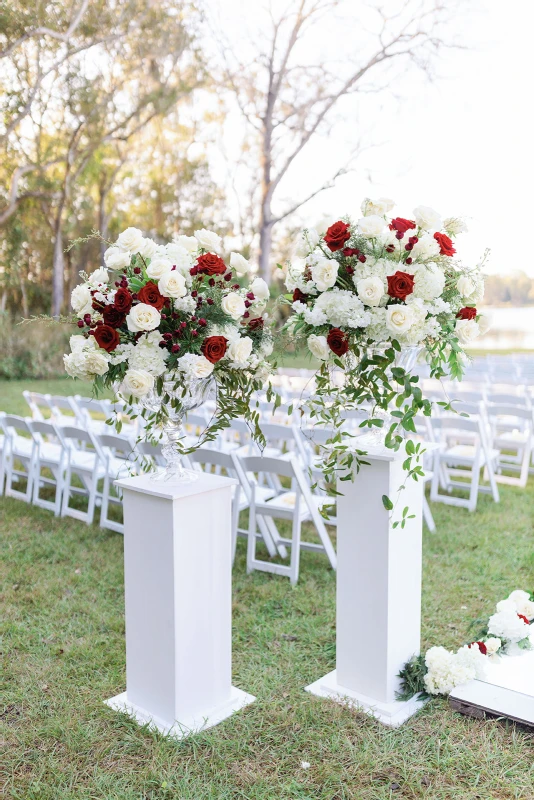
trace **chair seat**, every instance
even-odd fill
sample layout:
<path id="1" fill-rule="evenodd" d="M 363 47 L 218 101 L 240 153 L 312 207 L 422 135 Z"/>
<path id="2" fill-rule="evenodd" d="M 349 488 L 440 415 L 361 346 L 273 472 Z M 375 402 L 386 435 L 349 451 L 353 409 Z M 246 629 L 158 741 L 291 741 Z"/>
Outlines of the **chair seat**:
<path id="1" fill-rule="evenodd" d="M 258 503 L 263 503 L 271 498 L 275 494 L 275 490 L 269 487 L 259 486 L 255 486 L 255 496 Z M 239 510 L 244 510 L 249 507 L 249 503 L 243 491 L 240 492 L 239 506 Z M 235 485 L 231 486 L 232 496 L 232 501 L 239 487 Z"/>
<path id="2" fill-rule="evenodd" d="M 72 450 L 71 453 L 71 464 L 73 468 L 91 472 L 94 471 L 97 461 L 95 453 L 90 451 Z M 102 474 L 103 470 L 102 464 L 98 463 L 98 470 L 99 474 Z"/>
<path id="3" fill-rule="evenodd" d="M 59 464 L 61 460 L 63 449 L 61 445 L 48 442 L 46 442 L 40 445 L 39 456 L 40 461 L 55 464 Z"/>
<path id="4" fill-rule="evenodd" d="M 258 502 L 258 508 L 270 509 L 284 511 L 293 511 L 296 501 L 296 493 L 292 491 L 287 491 L 275 496 L 263 502 Z M 332 498 L 312 494 L 312 500 L 317 510 L 321 509 L 324 505 L 333 505 L 334 501 Z M 299 514 L 302 519 L 306 519 L 310 516 L 310 512 L 305 502 L 301 499 Z"/>
<path id="5" fill-rule="evenodd" d="M 11 450 L 13 455 L 16 456 L 28 458 L 31 457 L 33 448 L 33 440 L 20 437 L 16 437 L 12 442 L 12 446 Z"/>

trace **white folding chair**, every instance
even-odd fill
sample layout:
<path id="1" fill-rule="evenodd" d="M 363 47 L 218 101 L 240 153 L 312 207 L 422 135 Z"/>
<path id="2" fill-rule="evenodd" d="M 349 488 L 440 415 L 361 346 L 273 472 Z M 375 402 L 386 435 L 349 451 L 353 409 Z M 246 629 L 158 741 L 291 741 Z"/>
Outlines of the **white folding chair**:
<path id="1" fill-rule="evenodd" d="M 67 455 L 64 487 L 61 508 L 61 516 L 69 516 L 89 524 L 93 522 L 95 508 L 98 492 L 98 480 L 105 478 L 105 466 L 102 456 L 91 432 L 78 427 L 65 425 L 56 428 Z M 82 511 L 71 506 L 69 501 L 72 494 L 87 496 L 88 504 L 87 511 Z M 72 484 L 72 479 L 76 475 L 83 485 L 79 487 Z"/>
<path id="2" fill-rule="evenodd" d="M 326 553 L 333 569 L 336 569 L 337 561 L 335 551 L 319 511 L 322 506 L 330 502 L 329 498 L 312 494 L 300 467 L 295 457 L 288 460 L 264 458 L 257 456 L 240 458 L 242 468 L 245 474 L 262 475 L 270 474 L 290 479 L 291 488 L 267 500 L 261 500 L 257 494 L 257 479 L 250 480 L 249 534 L 247 552 L 247 571 L 259 570 L 289 577 L 293 586 L 298 580 L 301 549 Z M 293 522 L 291 539 L 280 537 L 281 543 L 291 547 L 290 565 L 282 565 L 260 560 L 256 557 L 257 521 L 259 517 L 282 520 Z M 302 522 L 310 521 L 314 524 L 321 543 L 302 542 L 301 537 Z"/>
<path id="3" fill-rule="evenodd" d="M 33 504 L 54 512 L 55 516 L 59 516 L 61 511 L 61 501 L 63 488 L 66 453 L 55 426 L 49 421 L 32 420 L 29 425 L 32 435 L 36 444 L 33 485 Z M 40 488 L 49 486 L 55 488 L 54 502 L 40 497 Z M 43 469 L 48 470 L 52 477 L 41 475 Z"/>
<path id="4" fill-rule="evenodd" d="M 107 434 L 95 434 L 94 439 L 103 458 L 104 466 L 104 478 L 101 502 L 100 519 L 100 527 L 109 529 L 124 534 L 124 523 L 110 518 L 108 513 L 110 505 L 122 506 L 122 493 L 117 488 L 117 495 L 112 494 L 113 482 L 119 478 L 128 477 L 137 473 L 138 469 L 134 447 L 129 437 L 105 433 Z"/>
<path id="5" fill-rule="evenodd" d="M 77 395 L 70 398 L 71 403 L 76 415 L 77 423 L 80 427 L 86 428 L 91 430 L 95 433 L 114 433 L 113 428 L 105 422 L 112 417 L 110 401 L 105 399 L 100 399 L 84 397 Z"/>
<path id="6" fill-rule="evenodd" d="M 0 495 L 1 497 L 4 493 L 5 471 L 7 455 L 7 437 L 4 431 L 3 420 L 5 416 L 5 412 L 0 412 Z"/>
<path id="7" fill-rule="evenodd" d="M 64 426 L 62 425 L 76 426 L 78 422 L 76 414 L 76 407 L 71 396 L 52 395 L 50 399 L 50 403 L 52 414 L 52 420 L 54 424 Z"/>
<path id="8" fill-rule="evenodd" d="M 31 504 L 36 446 L 29 424 L 30 420 L 14 415 L 5 414 L 1 420 L 5 436 L 3 454 L 3 459 L 5 475 L 5 495 L 20 499 Z M 13 489 L 13 483 L 26 479 L 26 490 Z"/>
<path id="9" fill-rule="evenodd" d="M 479 492 L 491 492 L 495 502 L 499 502 L 499 494 L 494 474 L 499 452 L 489 447 L 481 423 L 479 419 L 467 419 L 456 415 L 432 420 L 432 426 L 437 440 L 440 444 L 440 448 L 434 452 L 434 465 L 431 492 L 431 501 L 467 508 L 471 511 L 476 511 Z M 439 493 L 440 478 L 448 493 L 454 487 L 469 491 L 469 499 Z M 480 485 L 480 471 L 485 467 L 490 486 Z"/>
<path id="10" fill-rule="evenodd" d="M 32 419 L 39 420 L 49 419 L 52 415 L 51 398 L 51 394 L 43 394 L 36 392 L 24 390 L 22 394 L 31 411 Z"/>
<path id="11" fill-rule="evenodd" d="M 530 462 L 533 450 L 533 412 L 531 408 L 508 404 L 490 404 L 486 407 L 491 433 L 492 446 L 499 451 L 496 480 L 500 483 L 517 486 L 524 488 L 528 480 Z M 501 474 L 503 470 L 515 472 L 519 472 L 519 477 L 510 476 Z"/>

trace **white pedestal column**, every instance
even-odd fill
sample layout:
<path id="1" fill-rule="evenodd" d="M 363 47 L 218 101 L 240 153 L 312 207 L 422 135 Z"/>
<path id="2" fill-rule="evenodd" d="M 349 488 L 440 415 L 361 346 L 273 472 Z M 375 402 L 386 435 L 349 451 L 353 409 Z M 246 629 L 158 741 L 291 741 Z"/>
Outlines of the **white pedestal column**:
<path id="1" fill-rule="evenodd" d="M 126 692 L 106 701 L 113 709 L 128 712 L 141 724 L 151 723 L 162 732 L 178 737 L 215 725 L 256 698 L 231 685 L 231 492 L 236 480 L 202 473 L 196 482 L 175 485 L 152 481 L 147 475 L 115 481 L 124 493 L 124 531 L 126 647 Z"/>
<path id="2" fill-rule="evenodd" d="M 419 709 L 422 704 L 416 699 L 401 703 L 395 699 L 399 686 L 398 672 L 409 659 L 420 651 L 422 552 L 422 513 L 423 481 L 406 480 L 407 473 L 401 468 L 406 452 L 395 453 L 384 448 L 369 448 L 368 466 L 363 466 L 353 482 L 341 482 L 337 489 L 344 494 L 337 499 L 337 556 L 337 644 L 336 669 L 306 688 L 311 693 L 353 705 L 370 712 L 386 725 L 398 726 Z M 405 505 L 415 517 L 407 521 L 404 529 L 392 527 L 394 521 L 400 520 Z M 396 506 L 392 513 L 383 507 L 382 495 L 387 495 Z M 399 488 L 404 482 L 407 487 L 399 493 Z"/>

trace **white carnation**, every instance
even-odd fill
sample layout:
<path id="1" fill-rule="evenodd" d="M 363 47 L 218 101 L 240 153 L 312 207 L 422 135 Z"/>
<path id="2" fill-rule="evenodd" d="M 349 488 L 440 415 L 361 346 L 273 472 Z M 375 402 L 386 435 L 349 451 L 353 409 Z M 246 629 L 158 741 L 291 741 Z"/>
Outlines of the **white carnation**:
<path id="1" fill-rule="evenodd" d="M 141 369 L 129 369 L 125 374 L 120 388 L 122 393 L 127 397 L 131 395 L 138 398 L 144 397 L 153 389 L 155 380 L 153 374 Z"/>
<path id="2" fill-rule="evenodd" d="M 476 339 L 480 333 L 478 324 L 474 319 L 470 320 L 466 319 L 461 319 L 456 322 L 455 331 L 461 344 L 467 345 Z"/>
<path id="3" fill-rule="evenodd" d="M 329 259 L 325 257 L 321 257 L 319 258 L 315 258 L 311 271 L 312 278 L 316 285 L 317 289 L 321 292 L 323 292 L 335 285 L 337 279 L 338 269 L 338 263 L 333 259 Z"/>
<path id="4" fill-rule="evenodd" d="M 238 276 L 242 276 L 249 272 L 250 268 L 250 264 L 248 260 L 244 258 L 241 254 L 234 252 L 230 253 L 230 264 L 231 268 L 235 271 Z"/>
<path id="5" fill-rule="evenodd" d="M 118 236 L 117 242 L 118 246 L 132 254 L 137 253 L 143 245 L 144 238 L 141 231 L 134 227 L 129 227 Z"/>
<path id="6" fill-rule="evenodd" d="M 384 283 L 382 279 L 376 276 L 361 279 L 357 282 L 356 287 L 359 298 L 365 305 L 372 306 L 378 306 L 384 294 Z"/>
<path id="7" fill-rule="evenodd" d="M 126 319 L 128 329 L 130 332 L 149 331 L 153 330 L 159 327 L 161 316 L 158 310 L 148 304 L 140 303 L 132 307 L 132 308 Z"/>
<path id="8" fill-rule="evenodd" d="M 445 275 L 437 265 L 432 263 L 418 266 L 414 273 L 414 295 L 430 302 L 441 295 L 445 286 Z"/>
<path id="9" fill-rule="evenodd" d="M 172 270 L 163 275 L 158 282 L 159 293 L 165 297 L 178 298 L 183 297 L 187 294 L 186 281 L 182 273 L 177 270 Z"/>
<path id="10" fill-rule="evenodd" d="M 243 297 L 236 292 L 231 292 L 222 298 L 221 306 L 224 313 L 228 314 L 232 319 L 236 320 L 243 316 L 246 310 L 246 308 Z"/>
<path id="11" fill-rule="evenodd" d="M 385 226 L 385 222 L 383 217 L 374 214 L 361 218 L 358 222 L 358 227 L 361 234 L 364 238 L 375 238 L 379 236 L 383 233 Z"/>
<path id="12" fill-rule="evenodd" d="M 157 254 L 151 261 L 146 270 L 149 278 L 159 281 L 163 276 L 171 271 L 173 265 L 169 258 Z"/>
<path id="13" fill-rule="evenodd" d="M 325 336 L 318 336 L 313 334 L 308 337 L 307 342 L 310 351 L 318 360 L 327 360 L 330 352 L 330 349 L 327 343 L 327 340 Z"/>
<path id="14" fill-rule="evenodd" d="M 205 229 L 202 229 L 193 233 L 200 246 L 205 250 L 216 253 L 220 251 L 222 241 L 220 236 L 213 232 Z"/>
<path id="15" fill-rule="evenodd" d="M 505 640 L 512 642 L 518 642 L 525 638 L 529 635 L 530 626 L 521 619 L 514 608 L 513 610 L 505 610 L 497 612 L 490 617 L 488 625 L 488 633 Z"/>
<path id="16" fill-rule="evenodd" d="M 424 206 L 418 206 L 413 212 L 416 223 L 422 229 L 432 231 L 438 231 L 442 226 L 442 222 L 440 214 L 430 207 Z"/>
<path id="17" fill-rule="evenodd" d="M 250 337 L 240 337 L 229 344 L 228 351 L 228 356 L 230 360 L 240 367 L 245 366 L 252 352 L 253 342 Z"/>
<path id="18" fill-rule="evenodd" d="M 131 257 L 130 253 L 112 244 L 104 253 L 104 262 L 109 269 L 116 270 L 123 269 L 130 265 Z"/>
<path id="19" fill-rule="evenodd" d="M 71 294 L 71 304 L 74 311 L 78 317 L 83 318 L 84 315 L 93 311 L 92 306 L 92 296 L 89 287 L 85 284 L 80 284 L 74 288 Z"/>

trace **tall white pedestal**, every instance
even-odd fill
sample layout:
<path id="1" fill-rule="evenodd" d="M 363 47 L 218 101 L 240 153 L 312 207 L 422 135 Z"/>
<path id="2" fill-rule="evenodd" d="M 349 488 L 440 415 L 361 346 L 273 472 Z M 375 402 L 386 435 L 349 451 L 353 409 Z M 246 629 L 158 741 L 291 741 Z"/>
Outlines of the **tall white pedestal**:
<path id="1" fill-rule="evenodd" d="M 422 513 L 423 481 L 406 480 L 407 473 L 401 467 L 406 455 L 404 448 L 398 454 L 383 448 L 369 448 L 368 466 L 363 466 L 353 482 L 341 482 L 337 489 L 344 494 L 337 498 L 337 556 L 337 646 L 336 669 L 306 688 L 309 692 L 367 710 L 387 725 L 398 726 L 419 709 L 422 704 L 416 699 L 401 703 L 395 699 L 399 686 L 398 674 L 403 665 L 420 650 L 422 551 Z M 393 522 L 401 519 L 405 505 L 415 517 L 407 521 L 405 528 L 392 528 Z M 388 512 L 381 501 L 386 494 L 396 506 L 393 512 Z M 407 487 L 399 493 L 399 488 L 404 482 Z"/>
<path id="2" fill-rule="evenodd" d="M 125 612 L 126 624 L 126 692 L 106 701 L 113 709 L 129 713 L 141 724 L 151 723 L 162 732 L 178 737 L 215 725 L 256 698 L 231 685 L 231 492 L 236 480 L 202 473 L 197 481 L 187 484 L 160 483 L 143 476 L 115 481 L 123 491 L 124 509 Z"/>

